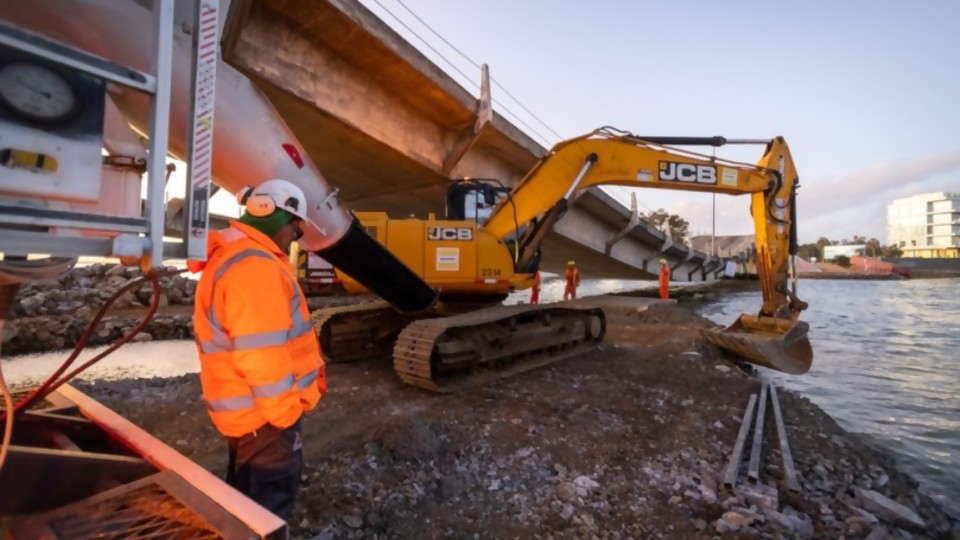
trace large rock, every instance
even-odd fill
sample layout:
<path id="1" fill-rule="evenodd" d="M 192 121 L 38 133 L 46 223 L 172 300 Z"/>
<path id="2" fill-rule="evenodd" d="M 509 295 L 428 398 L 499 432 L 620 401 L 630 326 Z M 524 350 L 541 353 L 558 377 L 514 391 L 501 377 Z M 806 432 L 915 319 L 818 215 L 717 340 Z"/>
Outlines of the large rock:
<path id="1" fill-rule="evenodd" d="M 39 314 L 46 300 L 46 295 L 43 293 L 37 293 L 22 299 L 18 304 L 14 313 L 23 316 L 35 316 Z"/>
<path id="2" fill-rule="evenodd" d="M 761 484 L 746 485 L 739 489 L 748 503 L 753 504 L 762 509 L 776 510 L 779 506 L 779 494 L 777 489 L 773 487 Z"/>
<path id="3" fill-rule="evenodd" d="M 717 521 L 715 526 L 718 533 L 722 534 L 730 532 L 735 532 L 743 528 L 750 526 L 754 519 L 734 511 L 729 511 L 724 513 L 722 517 Z"/>
<path id="4" fill-rule="evenodd" d="M 373 434 L 373 441 L 378 443 L 384 450 L 399 458 L 406 459 L 416 459 L 426 461 L 437 456 L 441 448 L 441 440 L 434 425 L 427 423 L 417 415 L 405 415 L 391 418 Z"/>
<path id="5" fill-rule="evenodd" d="M 858 500 L 864 509 L 882 519 L 906 529 L 915 530 L 922 530 L 926 528 L 926 523 L 918 514 L 911 509 L 875 491 L 860 488 L 856 488 Z"/>

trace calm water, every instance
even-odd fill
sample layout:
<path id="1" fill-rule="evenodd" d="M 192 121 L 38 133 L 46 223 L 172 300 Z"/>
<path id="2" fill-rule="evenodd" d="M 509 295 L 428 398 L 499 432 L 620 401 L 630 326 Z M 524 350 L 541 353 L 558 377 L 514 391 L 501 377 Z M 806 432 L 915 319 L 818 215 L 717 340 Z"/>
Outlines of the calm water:
<path id="1" fill-rule="evenodd" d="M 799 296 L 811 305 L 802 317 L 811 325 L 810 337 L 815 354 L 812 368 L 807 374 L 795 377 L 764 369 L 764 376 L 801 393 L 832 415 L 846 430 L 867 434 L 897 454 L 897 461 L 921 483 L 923 491 L 941 502 L 953 515 L 960 516 L 960 358 L 960 279 L 941 280 L 873 281 L 800 280 Z M 730 324 L 741 312 L 753 313 L 759 305 L 759 293 L 752 290 L 727 292 L 719 302 L 699 306 L 698 312 L 720 324 Z"/>

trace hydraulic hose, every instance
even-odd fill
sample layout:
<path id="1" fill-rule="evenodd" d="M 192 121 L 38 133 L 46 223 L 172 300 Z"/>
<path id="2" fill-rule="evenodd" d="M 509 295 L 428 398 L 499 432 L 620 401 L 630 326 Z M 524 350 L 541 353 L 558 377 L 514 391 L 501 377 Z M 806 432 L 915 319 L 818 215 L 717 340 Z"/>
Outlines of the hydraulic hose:
<path id="1" fill-rule="evenodd" d="M 19 285 L 14 285 L 2 284 L 0 287 L 0 334 L 2 334 L 3 324 L 7 317 L 10 302 L 15 295 Z M 0 441 L 0 471 L 2 471 L 10 445 L 12 437 L 13 419 L 13 415 L 11 414 L 4 419 L 4 426 L 2 438 Z M 5 411 L 12 411 L 14 407 L 11 393 L 3 376 L 2 367 L 2 360 L 0 360 L 0 395 L 2 395 Z"/>
<path id="2" fill-rule="evenodd" d="M 30 406 L 46 397 L 69 380 L 110 354 L 124 344 L 128 342 L 145 328 L 155 314 L 159 306 L 159 295 L 160 291 L 159 277 L 167 277 L 188 271 L 179 269 L 178 271 L 150 272 L 146 275 L 132 281 L 115 292 L 100 308 L 75 346 L 71 354 L 57 370 L 52 374 L 40 385 L 35 388 L 25 397 L 12 407 L 8 407 L 7 411 L 11 410 L 16 414 L 25 410 Z M 119 297 L 128 291 L 136 288 L 148 281 L 151 285 L 153 294 L 149 310 L 142 320 L 109 348 L 77 368 L 65 376 L 60 377 L 74 362 L 91 338 L 95 329 L 108 310 Z M 4 414 L 1 418 L 8 416 Z"/>
<path id="3" fill-rule="evenodd" d="M 12 437 L 13 415 L 11 414 L 4 419 L 4 428 L 2 441 L 0 441 L 0 472 L 2 470 L 9 448 Z M 5 411 L 12 411 L 14 407 L 10 391 L 5 382 L 2 371 L 2 366 L 0 366 L 0 393 L 3 399 Z"/>

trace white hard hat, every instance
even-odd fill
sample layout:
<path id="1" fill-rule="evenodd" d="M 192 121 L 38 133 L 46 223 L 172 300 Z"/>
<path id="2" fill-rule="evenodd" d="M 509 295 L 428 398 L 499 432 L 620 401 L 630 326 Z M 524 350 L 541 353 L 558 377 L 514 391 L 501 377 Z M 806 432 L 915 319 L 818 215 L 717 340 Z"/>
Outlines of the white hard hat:
<path id="1" fill-rule="evenodd" d="M 270 179 L 255 187 L 244 187 L 237 195 L 238 202 L 245 207 L 247 212 L 256 217 L 263 217 L 271 215 L 278 207 L 305 221 L 310 221 L 307 217 L 307 204 L 304 193 L 300 188 L 288 180 L 280 179 Z"/>

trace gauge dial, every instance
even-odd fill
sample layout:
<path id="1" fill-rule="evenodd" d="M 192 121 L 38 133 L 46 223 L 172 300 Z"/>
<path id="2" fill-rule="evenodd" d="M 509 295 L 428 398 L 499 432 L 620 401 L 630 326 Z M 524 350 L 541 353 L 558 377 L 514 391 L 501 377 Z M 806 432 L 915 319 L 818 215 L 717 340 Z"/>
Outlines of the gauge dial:
<path id="1" fill-rule="evenodd" d="M 27 62 L 16 62 L 0 66 L 0 103 L 10 109 L 14 113 L 29 120 L 51 123 L 63 120 L 70 116 L 77 104 L 77 97 L 70 83 L 60 74 L 44 65 Z"/>

